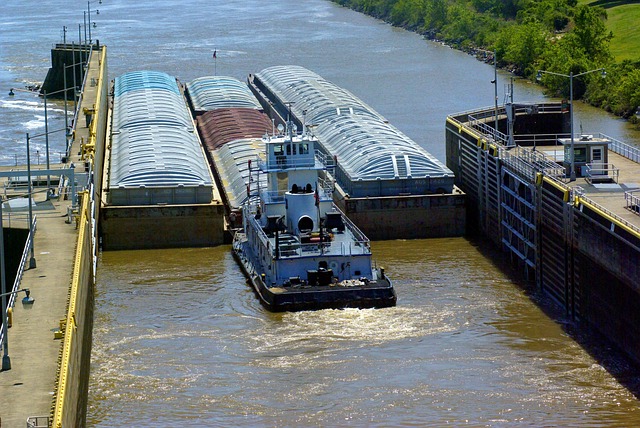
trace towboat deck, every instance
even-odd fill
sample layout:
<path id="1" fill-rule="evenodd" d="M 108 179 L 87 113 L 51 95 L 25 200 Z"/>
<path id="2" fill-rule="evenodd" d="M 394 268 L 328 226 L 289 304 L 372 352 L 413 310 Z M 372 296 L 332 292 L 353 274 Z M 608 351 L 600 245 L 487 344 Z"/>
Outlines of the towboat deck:
<path id="1" fill-rule="evenodd" d="M 267 234 L 270 248 L 278 248 L 280 258 L 286 258 L 310 256 L 315 257 L 320 255 L 329 256 L 340 256 L 367 255 L 371 254 L 369 240 L 364 237 L 354 225 L 350 224 L 349 220 L 343 217 L 343 221 L 340 222 L 341 226 L 327 230 L 323 230 L 322 235 L 318 232 L 314 233 L 304 233 L 299 236 L 294 234 L 283 232 L 278 234 L 272 233 Z M 278 245 L 276 246 L 276 237 L 277 235 Z"/>
<path id="2" fill-rule="evenodd" d="M 282 258 L 293 257 L 327 255 L 325 256 L 342 255 L 370 254 L 370 247 L 368 242 L 354 241 L 349 237 L 349 232 L 326 233 L 321 243 L 319 234 L 300 237 L 286 233 L 279 234 L 278 238 L 279 244 L 279 256 Z M 269 237 L 270 245 L 275 247 L 276 241 L 275 236 Z"/>
<path id="3" fill-rule="evenodd" d="M 381 275 L 375 277 L 371 280 L 355 279 L 345 280 L 327 285 L 311 285 L 305 281 L 296 281 L 295 279 L 283 286 L 267 286 L 260 274 L 256 270 L 256 265 L 251 255 L 245 233 L 238 232 L 234 239 L 234 249 L 233 254 L 248 280 L 257 296 L 265 307 L 272 311 L 291 311 L 354 308 L 379 308 L 395 306 L 397 298 L 391 282 L 381 268 Z M 315 255 L 321 254 L 316 244 L 308 244 L 309 247 L 316 247 Z"/>

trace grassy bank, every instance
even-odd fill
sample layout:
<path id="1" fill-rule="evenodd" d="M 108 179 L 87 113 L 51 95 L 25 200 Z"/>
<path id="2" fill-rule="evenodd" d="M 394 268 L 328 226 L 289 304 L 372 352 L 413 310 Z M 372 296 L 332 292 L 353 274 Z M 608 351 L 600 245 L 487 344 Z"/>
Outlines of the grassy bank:
<path id="1" fill-rule="evenodd" d="M 578 4 L 583 4 L 591 6 L 601 6 L 607 13 L 606 28 L 614 34 L 614 36 L 610 43 L 610 49 L 611 53 L 617 62 L 621 62 L 625 60 L 636 61 L 640 61 L 640 33 L 639 29 L 640 21 L 640 4 L 635 0 L 628 1 L 592 0 L 579 0 Z"/>

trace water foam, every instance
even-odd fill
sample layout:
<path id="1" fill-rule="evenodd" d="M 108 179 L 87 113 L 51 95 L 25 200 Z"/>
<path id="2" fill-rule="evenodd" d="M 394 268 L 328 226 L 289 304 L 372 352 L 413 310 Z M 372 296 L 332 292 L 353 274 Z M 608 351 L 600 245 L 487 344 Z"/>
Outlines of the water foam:
<path id="1" fill-rule="evenodd" d="M 37 129 L 44 128 L 45 124 L 44 116 L 37 115 L 34 117 L 36 118 L 29 121 L 22 123 L 22 126 L 27 130 L 32 130 Z"/>
<path id="2" fill-rule="evenodd" d="M 44 104 L 37 101 L 13 100 L 0 100 L 0 108 L 4 109 L 8 109 L 28 111 L 35 111 L 39 112 L 44 111 Z"/>

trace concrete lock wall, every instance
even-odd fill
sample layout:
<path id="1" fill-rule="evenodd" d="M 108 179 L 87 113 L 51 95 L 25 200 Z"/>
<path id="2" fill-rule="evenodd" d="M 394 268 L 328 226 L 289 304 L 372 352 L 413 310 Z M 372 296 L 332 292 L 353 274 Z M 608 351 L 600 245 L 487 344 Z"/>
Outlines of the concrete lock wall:
<path id="1" fill-rule="evenodd" d="M 90 54 L 90 49 L 89 45 L 69 44 L 58 44 L 51 51 L 51 65 L 41 89 L 49 93 L 60 92 L 51 96 L 60 99 L 64 98 L 64 84 L 66 79 L 67 93 L 67 100 L 74 100 L 74 85 L 80 87 L 84 79 L 85 71 L 84 65 L 86 64 Z"/>
<path id="2" fill-rule="evenodd" d="M 67 313 L 60 326 L 63 335 L 58 362 L 58 377 L 56 381 L 51 413 L 51 427 L 68 427 L 85 426 L 87 405 L 92 339 L 94 300 L 95 302 L 95 259 L 97 248 L 97 235 L 98 206 L 96 202 L 96 171 L 101 171 L 102 168 L 108 111 L 106 46 L 100 49 L 94 48 L 92 54 L 98 57 L 97 64 L 99 68 L 98 78 L 84 83 L 96 88 L 95 101 L 89 110 L 92 116 L 87 140 L 82 147 L 74 146 L 74 150 L 81 149 L 81 158 L 94 173 L 92 183 L 88 190 L 79 194 L 79 207 L 77 215 L 78 238 L 73 265 L 73 272 L 69 291 Z M 97 180 L 97 184 L 100 185 L 101 172 Z"/>
<path id="3" fill-rule="evenodd" d="M 94 291 L 95 287 L 93 271 L 93 250 L 95 242 L 92 238 L 91 199 L 88 192 L 84 192 L 82 199 L 78 228 L 79 232 L 66 318 L 61 321 L 63 336 L 59 359 L 59 377 L 56 383 L 52 413 L 53 427 L 73 427 L 85 425 L 87 403 L 93 321 Z"/>
<path id="4" fill-rule="evenodd" d="M 97 92 L 97 97 L 96 102 L 97 108 L 91 124 L 88 144 L 84 148 L 84 157 L 88 160 L 93 159 L 94 183 L 96 191 L 100 192 L 102 188 L 102 181 L 105 151 L 105 147 L 107 128 L 107 121 L 109 117 L 108 100 L 108 89 L 109 91 L 108 78 L 107 47 L 102 45 L 99 63 L 100 69 L 99 86 Z"/>
<path id="5" fill-rule="evenodd" d="M 573 263 L 572 281 L 579 299 L 582 318 L 615 343 L 636 361 L 640 362 L 640 288 L 640 236 L 626 228 L 597 207 L 580 198 L 574 206 Z"/>
<path id="6" fill-rule="evenodd" d="M 563 183 L 541 173 L 524 158 L 501 152 L 498 148 L 486 143 L 478 132 L 450 116 L 446 124 L 447 166 L 455 172 L 458 185 L 468 196 L 468 230 L 488 237 L 507 255 L 507 259 L 529 279 L 535 282 L 537 289 L 564 309 L 566 316 L 601 333 L 633 359 L 640 363 L 640 287 L 636 281 L 640 276 L 640 232 L 619 221 L 587 198 L 573 193 L 572 189 Z"/>

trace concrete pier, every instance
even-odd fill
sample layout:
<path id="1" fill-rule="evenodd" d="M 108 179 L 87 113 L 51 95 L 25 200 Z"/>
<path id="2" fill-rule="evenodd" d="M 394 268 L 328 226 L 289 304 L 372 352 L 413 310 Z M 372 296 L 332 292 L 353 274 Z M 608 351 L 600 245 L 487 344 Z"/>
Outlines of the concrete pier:
<path id="1" fill-rule="evenodd" d="M 30 269 L 28 261 L 19 288 L 28 288 L 35 302 L 26 306 L 21 303 L 24 293 L 18 294 L 13 312 L 13 322 L 8 331 L 8 352 L 12 369 L 0 372 L 0 426 L 13 427 L 25 427 L 28 419 L 36 426 L 51 426 L 55 421 L 54 416 L 56 404 L 59 400 L 60 384 L 67 381 L 60 369 L 64 356 L 62 352 L 69 302 L 76 298 L 70 293 L 75 261 L 78 255 L 79 217 L 78 209 L 79 203 L 71 193 L 71 187 L 62 186 L 63 193 L 48 199 L 46 188 L 38 187 L 33 188 L 35 207 L 33 213 L 38 223 L 33 243 L 35 267 Z M 76 174 L 83 174 L 87 165 L 92 164 L 95 151 L 89 157 L 86 145 L 90 140 L 96 141 L 90 134 L 97 129 L 85 120 L 84 111 L 95 112 L 98 107 L 100 80 L 105 68 L 103 48 L 93 50 L 88 66 L 80 104 L 76 110 L 76 118 L 68 164 L 51 165 L 51 170 L 57 170 L 74 165 Z M 73 417 L 74 423 L 62 426 L 81 426 L 84 420 L 86 405 L 86 395 L 78 388 L 71 399 L 75 401 L 72 411 L 67 412 Z M 19 212 L 5 213 L 5 219 L 11 218 L 11 226 L 28 228 L 27 211 L 23 209 Z M 6 177 L 0 180 L 4 198 L 27 194 L 27 187 L 10 187 Z M 85 365 L 75 362 L 75 376 L 88 375 L 88 357 Z M 80 325 L 78 331 L 89 332 L 88 340 L 90 345 L 90 326 Z M 26 166 L 0 168 L 0 170 L 27 170 Z M 32 168 L 32 176 L 39 175 L 39 168 Z M 79 323 L 84 320 L 81 314 L 76 314 Z M 3 225 L 8 226 L 6 219 Z"/>
<path id="2" fill-rule="evenodd" d="M 0 414 L 2 425 L 12 427 L 25 426 L 28 416 L 49 416 L 52 404 L 52 395 L 55 386 L 60 340 L 55 340 L 55 332 L 64 318 L 77 237 L 75 225 L 66 222 L 67 211 L 71 206 L 71 200 L 52 200 L 47 205 L 44 201 L 46 193 L 40 193 L 34 200 L 40 207 L 46 204 L 47 208 L 40 208 L 34 212 L 37 219 L 37 231 L 34 236 L 34 252 L 36 263 L 36 268 L 24 270 L 21 288 L 28 288 L 36 302 L 30 305 L 20 304 L 24 293 L 16 297 L 16 304 L 13 310 L 13 325 L 8 331 L 9 354 L 11 361 L 11 370 L 0 372 L 0 394 L 3 405 Z M 25 229 L 29 222 L 23 221 Z"/>

